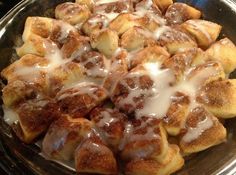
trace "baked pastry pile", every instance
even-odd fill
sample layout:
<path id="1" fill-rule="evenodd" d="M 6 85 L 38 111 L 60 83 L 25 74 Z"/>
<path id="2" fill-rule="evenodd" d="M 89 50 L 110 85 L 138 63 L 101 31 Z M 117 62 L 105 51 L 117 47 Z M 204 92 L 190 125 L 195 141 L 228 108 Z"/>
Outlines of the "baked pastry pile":
<path id="1" fill-rule="evenodd" d="M 221 26 L 215 23 L 201 19 L 201 11 L 183 3 L 174 3 L 170 0 L 78 0 L 74 3 L 68 2 L 58 5 L 55 10 L 55 19 L 43 17 L 27 17 L 22 38 L 24 44 L 16 50 L 20 59 L 14 62 L 1 72 L 2 77 L 7 80 L 7 84 L 2 91 L 4 118 L 7 123 L 11 125 L 17 136 L 25 143 L 32 143 L 43 135 L 42 153 L 49 159 L 73 163 L 78 173 L 107 174 L 117 174 L 121 172 L 128 175 L 167 175 L 177 171 L 184 165 L 184 156 L 201 151 L 225 141 L 227 132 L 221 120 L 236 116 L 236 80 L 227 78 L 236 67 L 236 47 L 227 37 L 216 41 L 221 31 Z"/>

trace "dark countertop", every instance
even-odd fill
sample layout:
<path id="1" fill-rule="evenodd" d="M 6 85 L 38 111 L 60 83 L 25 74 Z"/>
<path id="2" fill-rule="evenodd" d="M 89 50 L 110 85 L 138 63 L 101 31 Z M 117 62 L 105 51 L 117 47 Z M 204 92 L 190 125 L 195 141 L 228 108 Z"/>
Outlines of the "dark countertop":
<path id="1" fill-rule="evenodd" d="M 19 2 L 21 1 L 19 0 L 0 0 L 0 18 L 6 14 L 11 8 Z"/>

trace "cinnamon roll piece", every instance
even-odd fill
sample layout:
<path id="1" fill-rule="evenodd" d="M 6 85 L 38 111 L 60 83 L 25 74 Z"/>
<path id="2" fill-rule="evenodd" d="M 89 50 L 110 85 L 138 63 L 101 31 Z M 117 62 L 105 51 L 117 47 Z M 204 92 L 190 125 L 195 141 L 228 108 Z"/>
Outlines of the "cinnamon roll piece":
<path id="1" fill-rule="evenodd" d="M 176 136 L 180 134 L 182 130 L 182 129 L 185 125 L 186 119 L 188 115 L 189 112 L 190 100 L 189 96 L 181 92 L 177 92 L 173 97 L 172 95 L 172 100 L 169 108 L 167 112 L 166 116 L 163 120 L 163 124 L 168 134 L 172 136 Z"/>
<path id="2" fill-rule="evenodd" d="M 98 138 L 96 137 L 86 139 L 79 147 L 78 146 L 75 152 L 75 163 L 76 171 L 79 173 L 104 174 L 107 175 L 114 175 L 118 173 L 118 168 L 116 160 L 114 155 L 110 149 Z"/>
<path id="3" fill-rule="evenodd" d="M 130 13 L 121 13 L 123 14 L 119 14 L 114 20 L 110 22 L 109 27 L 112 30 L 116 31 L 118 35 L 121 35 L 129 29 L 135 26 L 140 26 L 140 25 L 136 19 L 137 17 L 134 15 Z"/>
<path id="4" fill-rule="evenodd" d="M 111 93 L 112 95 L 115 88 L 115 87 L 119 81 L 128 71 L 128 60 L 127 62 L 128 53 L 126 50 L 122 49 L 118 49 L 115 54 L 115 56 L 111 59 L 110 70 L 108 73 L 108 74 L 104 81 L 103 86 L 108 92 L 111 97 Z M 114 78 L 115 77 L 117 78 Z"/>
<path id="5" fill-rule="evenodd" d="M 94 5 L 94 0 L 75 0 L 75 3 L 77 3 L 81 5 L 85 5 L 88 9 L 90 9 L 91 12 Z"/>
<path id="6" fill-rule="evenodd" d="M 180 152 L 179 147 L 176 145 L 169 145 L 168 152 L 163 161 L 162 162 L 154 161 L 156 160 L 144 159 L 139 159 L 133 160 L 126 165 L 125 173 L 128 175 L 168 175 L 173 173 L 177 171 L 182 168 L 184 164 L 184 160 L 181 155 Z"/>
<path id="7" fill-rule="evenodd" d="M 236 82 L 234 79 L 230 80 L 218 79 L 219 80 L 212 81 L 204 85 L 201 89 L 199 93 L 197 98 L 198 102 L 204 105 L 208 111 L 209 111 L 219 118 L 231 118 L 235 116 L 236 114 L 235 108 L 236 100 L 235 92 Z"/>
<path id="8" fill-rule="evenodd" d="M 90 117 L 92 121 L 95 125 L 103 134 L 103 138 L 106 142 L 106 143 L 113 152 L 117 152 L 119 150 L 119 146 L 121 141 L 124 136 L 125 125 L 126 125 L 127 120 L 127 116 L 124 114 L 115 109 L 103 108 L 96 108 L 90 113 Z"/>
<path id="9" fill-rule="evenodd" d="M 235 59 L 236 53 L 236 48 L 233 42 L 227 38 L 225 38 L 216 42 L 210 46 L 211 47 L 207 49 L 206 54 L 210 57 L 207 59 L 213 60 L 220 61 L 222 65 L 224 68 L 226 74 L 228 74 L 234 71 L 236 67 L 236 63 L 234 57 Z"/>
<path id="10" fill-rule="evenodd" d="M 86 6 L 82 5 L 78 4 L 80 3 L 64 2 L 66 3 L 59 4 L 55 9 L 55 16 L 56 18 L 64 21 L 76 26 L 76 28 L 80 28 L 86 20 L 90 17 L 91 13 L 89 9 Z"/>
<path id="11" fill-rule="evenodd" d="M 109 1 L 97 0 L 93 9 L 93 12 L 97 14 L 113 15 L 123 13 L 132 12 L 133 10 L 133 4 L 131 0 L 119 0 Z"/>
<path id="12" fill-rule="evenodd" d="M 96 14 L 92 16 L 83 24 L 82 29 L 82 30 L 86 35 L 90 36 L 93 33 L 99 32 L 101 30 L 107 27 L 109 23 L 109 18 L 107 16 L 100 14 Z"/>
<path id="13" fill-rule="evenodd" d="M 49 98 L 35 98 L 31 100 L 24 101 L 13 107 L 13 110 L 17 113 L 18 117 L 18 122 L 16 122 L 12 125 L 13 129 L 18 137 L 19 138 L 24 142 L 27 143 L 32 143 L 37 137 L 45 132 L 53 121 L 59 118 L 60 118 L 61 114 L 58 106 L 54 101 Z"/>
<path id="14" fill-rule="evenodd" d="M 67 23 L 62 21 L 44 17 L 28 17 L 25 23 L 25 26 L 24 31 L 22 37 L 24 42 L 25 42 L 33 35 L 37 35 L 43 38 L 48 38 L 55 42 L 55 43 L 62 44 L 63 44 L 69 35 L 75 35 L 79 36 L 79 34 L 75 27 Z"/>
<path id="15" fill-rule="evenodd" d="M 63 89 L 58 93 L 56 97 L 58 105 L 60 106 L 61 112 L 65 114 L 69 114 L 72 118 L 78 118 L 83 117 L 89 113 L 93 108 L 101 104 L 107 97 L 106 91 L 101 87 L 93 83 L 89 83 L 83 82 L 81 83 L 75 84 L 74 86 L 67 88 Z"/>
<path id="16" fill-rule="evenodd" d="M 168 148 L 168 144 L 166 136 L 166 133 L 160 121 L 154 118 L 153 118 L 144 117 L 139 119 L 135 119 L 127 126 L 126 131 L 122 145 L 120 146 L 121 152 L 121 158 L 126 161 L 128 161 L 138 159 L 151 159 L 159 161 L 162 161 L 165 156 L 166 156 Z"/>
<path id="17" fill-rule="evenodd" d="M 173 71 L 174 71 L 176 77 L 178 81 L 180 81 L 186 73 L 187 70 L 191 68 L 189 67 L 199 66 L 197 65 L 203 64 L 207 61 L 207 57 L 206 55 L 201 49 L 197 48 L 193 48 L 183 52 L 178 53 L 164 60 L 163 65 L 164 67 L 169 68 Z"/>
<path id="18" fill-rule="evenodd" d="M 41 36 L 35 35 L 30 35 L 27 40 L 26 40 L 22 46 L 16 49 L 17 53 L 18 56 L 21 57 L 28 54 L 33 54 L 39 56 L 44 57 L 48 54 L 51 49 L 49 48 L 57 47 L 55 43 L 54 43 L 49 39 L 42 38 Z"/>
<path id="19" fill-rule="evenodd" d="M 208 112 L 205 108 L 201 107 L 197 107 L 191 111 L 187 118 L 185 128 L 186 126 L 186 129 L 182 136 L 180 140 L 180 147 L 183 152 L 187 154 L 193 153 L 201 151 L 218 144 L 222 143 L 226 138 L 226 130 L 224 127 L 215 116 Z"/>
<path id="20" fill-rule="evenodd" d="M 165 12 L 168 7 L 172 4 L 173 4 L 173 0 L 153 0 L 153 1 L 159 8 L 162 12 Z"/>
<path id="21" fill-rule="evenodd" d="M 75 150 L 83 141 L 86 138 L 91 134 L 92 134 L 92 129 L 93 125 L 92 124 L 89 120 L 82 118 L 80 118 L 74 119 L 69 116 L 65 115 L 67 116 L 63 116 L 54 122 L 52 124 L 49 128 L 43 140 L 42 147 L 42 151 L 45 156 L 50 159 L 53 159 L 66 161 L 70 161 L 74 159 L 74 156 Z"/>
<path id="22" fill-rule="evenodd" d="M 118 48 L 119 36 L 118 38 L 117 32 L 114 31 L 109 29 L 104 29 L 99 32 L 90 36 L 90 40 L 92 48 L 95 48 L 103 54 L 108 58 L 111 58 L 115 52 Z"/>
<path id="23" fill-rule="evenodd" d="M 185 51 L 192 48 L 196 48 L 197 46 L 197 45 L 194 39 L 182 30 L 179 28 L 171 28 L 167 26 L 164 26 L 159 28 L 154 32 L 154 36 L 157 40 L 159 45 L 164 46 L 169 50 L 167 51 L 171 54 L 175 54 L 179 52 Z"/>
<path id="24" fill-rule="evenodd" d="M 165 48 L 155 45 L 144 48 L 138 51 L 134 54 L 132 55 L 128 55 L 129 63 L 129 69 L 131 69 L 137 66 L 138 65 L 150 62 L 159 62 L 160 64 L 170 57 L 170 55 L 166 50 Z"/>
<path id="25" fill-rule="evenodd" d="M 156 42 L 155 40 L 150 33 L 150 31 L 142 27 L 135 26 L 127 30 L 121 37 L 121 38 L 120 42 L 122 47 L 129 51 L 132 51 L 143 48 L 147 46 L 151 46 L 156 44 Z"/>
<path id="26" fill-rule="evenodd" d="M 107 58 L 103 55 L 98 52 L 92 51 L 88 52 L 86 52 L 79 57 L 77 57 L 74 61 L 79 63 L 83 68 L 85 72 L 86 75 L 91 77 L 100 78 L 104 78 L 107 76 L 109 68 L 109 64 Z"/>
<path id="27" fill-rule="evenodd" d="M 83 68 L 79 63 L 73 62 L 67 62 L 64 64 L 60 65 L 54 69 L 53 70 L 50 74 L 49 80 L 50 84 L 50 92 L 52 97 L 56 97 L 55 96 L 61 89 L 70 87 L 77 83 L 85 81 L 88 77 L 85 73 Z"/>
<path id="28" fill-rule="evenodd" d="M 131 114 L 140 109 L 143 107 L 145 99 L 152 95 L 152 94 L 151 90 L 154 83 L 151 79 L 149 75 L 147 75 L 145 69 L 141 66 L 139 66 L 132 70 L 132 71 L 121 78 L 115 87 L 114 91 L 111 98 L 116 107 L 121 110 L 128 114 Z"/>
<path id="29" fill-rule="evenodd" d="M 208 48 L 213 42 L 215 42 L 219 35 L 221 31 L 221 26 L 215 23 L 209 21 L 197 19 L 192 19 L 183 23 L 181 26 L 195 38 L 199 46 L 204 49 Z"/>
<path id="30" fill-rule="evenodd" d="M 190 6 L 186 4 L 182 3 L 180 3 L 176 2 L 169 6 L 165 14 L 165 18 L 167 19 L 167 23 L 170 25 L 176 25 L 181 24 L 186 21 L 190 19 L 199 19 L 201 16 L 201 12 L 193 7 Z"/>
<path id="31" fill-rule="evenodd" d="M 43 68 L 48 65 L 48 60 L 42 57 L 40 57 L 33 55 L 29 54 L 24 56 L 20 59 L 10 65 L 1 72 L 1 76 L 5 78 L 8 82 L 8 83 L 2 90 L 3 94 L 2 98 L 6 106 L 11 106 L 22 100 L 30 99 L 40 94 L 44 95 L 48 95 L 50 91 L 49 92 L 50 85 L 48 81 L 47 80 L 47 72 Z"/>
<path id="32" fill-rule="evenodd" d="M 92 50 L 91 46 L 89 42 L 89 38 L 88 37 L 80 36 L 79 37 L 75 36 L 69 36 L 67 42 L 63 44 L 62 48 L 61 49 L 61 53 L 62 51 L 63 58 L 71 59 L 75 59 L 75 58 L 79 57 L 86 52 L 90 51 Z"/>

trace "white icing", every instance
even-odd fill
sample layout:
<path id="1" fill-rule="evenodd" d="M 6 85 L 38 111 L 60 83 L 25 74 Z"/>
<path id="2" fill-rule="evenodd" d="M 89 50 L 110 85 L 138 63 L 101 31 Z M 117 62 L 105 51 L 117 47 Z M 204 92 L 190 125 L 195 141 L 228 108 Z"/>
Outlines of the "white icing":
<path id="1" fill-rule="evenodd" d="M 191 141 L 195 140 L 201 136 L 204 131 L 205 133 L 205 131 L 213 126 L 213 122 L 211 118 L 207 117 L 203 121 L 199 122 L 195 128 L 189 127 L 186 134 L 183 136 L 182 140 L 187 143 L 191 142 Z"/>
<path id="2" fill-rule="evenodd" d="M 91 48 L 90 44 L 86 43 L 81 43 L 81 46 L 70 55 L 72 56 L 68 59 L 72 60 L 75 59 L 79 57 L 86 52 L 90 51 L 91 50 L 93 49 Z"/>
<path id="3" fill-rule="evenodd" d="M 173 93 L 172 87 L 169 85 L 175 81 L 175 79 L 174 75 L 172 71 L 168 69 L 160 69 L 160 64 L 158 63 L 145 63 L 144 66 L 147 71 L 148 71 L 148 75 L 150 76 L 154 83 L 152 90 L 152 96 L 148 98 L 143 108 L 137 111 L 136 115 L 138 116 L 136 117 L 147 116 L 151 116 L 156 118 L 160 118 L 164 117 L 168 110 L 171 102 L 171 97 Z"/>
<path id="4" fill-rule="evenodd" d="M 151 0 L 147 0 L 142 2 L 137 6 L 136 5 L 136 10 L 133 14 L 139 18 L 141 18 L 145 16 L 146 16 L 150 19 L 154 21 L 158 24 L 160 25 L 164 25 L 166 24 L 166 20 L 158 15 L 158 14 L 151 9 L 152 5 L 153 5 L 153 1 Z"/>
<path id="5" fill-rule="evenodd" d="M 189 69 L 191 70 L 186 71 L 184 80 L 179 83 L 175 88 L 176 88 L 176 91 L 182 92 L 187 95 L 188 95 L 190 99 L 190 103 L 189 110 L 190 111 L 197 107 L 199 105 L 196 101 L 196 96 L 197 92 L 199 89 L 209 77 L 213 77 L 220 73 L 220 70 L 217 70 L 220 68 L 214 68 L 212 64 L 208 64 L 208 67 L 206 67 L 198 71 L 193 75 L 191 77 L 192 72 L 194 73 L 195 68 Z"/>
<path id="6" fill-rule="evenodd" d="M 45 42 L 45 48 L 47 52 L 45 56 L 49 61 L 49 63 L 47 67 L 45 67 L 47 72 L 51 72 L 56 68 L 70 61 L 70 60 L 63 59 L 63 58 L 62 54 L 60 50 L 54 42 L 50 43 L 46 41 Z"/>
<path id="7" fill-rule="evenodd" d="M 156 38 L 154 39 L 159 40 L 162 35 L 163 34 L 170 30 L 170 27 L 166 26 L 162 26 L 158 28 L 153 32 L 153 38 Z"/>
<path id="8" fill-rule="evenodd" d="M 89 69 L 88 69 L 84 67 L 86 73 L 90 76 L 105 77 L 108 73 L 108 69 L 110 68 L 106 66 L 109 66 L 105 64 L 105 67 L 101 67 L 101 66 L 97 64 L 100 64 L 95 61 L 97 61 L 96 58 L 100 56 L 95 55 L 97 56 L 95 56 L 90 58 L 86 58 L 88 59 L 84 62 L 80 62 L 80 64 L 83 66 L 87 66 L 85 65 L 89 63 L 89 62 L 93 64 L 93 67 Z M 103 58 L 103 62 L 105 63 L 105 59 L 107 58 Z"/>
<path id="9" fill-rule="evenodd" d="M 120 13 L 110 12 L 112 13 L 104 13 L 106 12 L 102 13 L 102 12 L 99 14 L 106 16 L 108 18 L 109 22 L 115 19 Z"/>
<path id="10" fill-rule="evenodd" d="M 136 6 L 136 11 L 139 11 L 144 9 L 145 10 L 149 10 L 152 6 L 153 4 L 152 0 L 145 0 L 143 1 Z"/>
<path id="11" fill-rule="evenodd" d="M 129 92 L 129 93 L 126 97 L 119 101 L 118 106 L 119 107 L 121 106 L 125 106 L 127 104 L 132 105 L 132 107 L 136 108 L 136 104 L 134 100 L 136 98 L 142 96 L 140 95 L 149 96 L 152 94 L 152 91 L 146 90 L 142 90 L 142 89 L 137 87 L 131 88 L 129 87 L 125 81 L 122 81 L 121 84 L 126 87 L 128 88 Z M 134 78 L 139 77 L 145 74 L 143 73 L 145 72 L 134 72 L 130 73 L 127 77 L 128 78 Z M 139 85 L 139 83 L 138 79 L 134 79 L 136 80 L 135 83 L 137 85 Z M 131 111 L 126 111 L 129 112 Z"/>
<path id="12" fill-rule="evenodd" d="M 63 42 L 68 36 L 70 32 L 76 32 L 76 29 L 71 25 L 65 22 L 58 21 L 61 23 L 59 23 L 61 28 L 60 33 L 60 37 L 58 39 L 59 42 Z"/>
<path id="13" fill-rule="evenodd" d="M 4 120 L 7 124 L 11 125 L 17 122 L 19 118 L 18 114 L 12 109 L 9 108 L 3 105 L 2 107 L 4 112 Z"/>
<path id="14" fill-rule="evenodd" d="M 20 68 L 16 68 L 14 71 L 14 75 L 15 74 L 19 76 L 26 81 L 30 82 L 33 83 L 31 82 L 36 82 L 41 75 L 40 71 L 40 69 L 41 71 L 40 66 L 31 67 L 25 66 L 21 66 Z"/>
<path id="15" fill-rule="evenodd" d="M 92 25 L 91 26 L 92 28 L 99 24 L 100 23 L 101 23 L 103 27 L 107 27 L 109 23 L 109 21 L 107 17 L 103 15 L 97 15 L 93 17 L 88 20 L 88 23 Z"/>
<path id="16" fill-rule="evenodd" d="M 127 78 L 133 78 L 133 80 L 136 80 L 143 75 L 148 75 L 153 82 L 153 86 L 148 89 L 143 89 L 139 88 L 139 81 L 134 82 L 137 87 L 131 88 L 127 85 L 125 81 L 119 82 L 124 86 L 128 88 L 129 92 L 127 96 L 119 101 L 118 106 L 119 108 L 128 104 L 136 108 L 135 97 L 139 97 L 144 96 L 145 101 L 143 107 L 140 109 L 136 109 L 135 112 L 136 117 L 139 118 L 143 116 L 147 116 L 157 118 L 164 118 L 170 106 L 172 98 L 175 96 L 176 92 L 181 92 L 189 96 L 190 100 L 190 104 L 189 109 L 191 111 L 199 105 L 196 101 L 196 94 L 201 86 L 209 77 L 213 77 L 220 73 L 219 69 L 214 67 L 214 62 L 213 64 L 209 64 L 201 69 L 191 68 L 193 69 L 188 70 L 184 76 L 183 80 L 177 83 L 173 72 L 169 69 L 160 69 L 161 63 L 145 63 L 144 67 L 146 71 L 141 70 L 139 71 L 133 72 L 127 75 Z"/>
<path id="17" fill-rule="evenodd" d="M 109 70 L 112 72 L 113 72 L 118 69 L 119 69 L 122 63 L 122 60 L 121 60 L 117 58 L 123 51 L 127 51 L 126 50 L 120 47 L 118 47 L 114 53 L 112 57 L 113 57 L 112 60 L 111 62 L 110 60 L 110 66 Z"/>
<path id="18" fill-rule="evenodd" d="M 119 150 L 123 150 L 125 146 L 126 145 L 128 140 L 129 140 L 130 136 L 131 132 L 132 134 L 133 129 L 133 125 L 132 124 L 128 122 L 125 126 L 125 128 L 124 132 L 123 137 L 120 142 L 119 146 Z"/>
<path id="19" fill-rule="evenodd" d="M 108 70 L 108 73 L 111 68 L 111 60 L 106 58 L 104 60 L 105 69 Z"/>
<path id="20" fill-rule="evenodd" d="M 64 89 L 58 93 L 57 99 L 59 100 L 63 100 L 65 98 L 72 97 L 83 94 L 87 94 L 93 98 L 97 100 L 99 98 L 93 93 L 95 92 L 99 89 L 98 88 L 97 86 L 93 87 L 91 87 L 91 85 L 95 85 L 94 84 L 86 82 L 82 82 L 82 83 L 77 84 L 72 87 L 65 89 Z"/>
<path id="21" fill-rule="evenodd" d="M 128 53 L 127 57 L 126 58 L 128 65 L 129 68 L 131 68 L 131 62 L 136 58 L 136 54 L 141 50 L 142 50 L 142 48 L 138 48 L 138 49 L 132 51 Z"/>
<path id="22" fill-rule="evenodd" d="M 31 82 L 29 83 L 37 82 L 37 80 L 43 76 L 46 76 L 42 74 L 46 74 L 48 78 L 54 69 L 70 61 L 69 59 L 63 59 L 61 51 L 59 49 L 56 44 L 52 42 L 45 39 L 42 44 L 46 52 L 45 57 L 45 64 L 41 65 L 38 63 L 33 66 L 26 66 L 22 65 L 18 67 L 14 70 L 14 73 L 22 78 L 26 81 Z"/>
<path id="23" fill-rule="evenodd" d="M 111 123 L 117 122 L 119 120 L 117 118 L 113 117 L 112 117 L 111 113 L 110 113 L 107 111 L 102 111 L 100 115 L 102 116 L 102 120 L 101 118 L 100 120 L 97 124 L 98 127 L 102 127 L 107 126 L 109 127 Z"/>

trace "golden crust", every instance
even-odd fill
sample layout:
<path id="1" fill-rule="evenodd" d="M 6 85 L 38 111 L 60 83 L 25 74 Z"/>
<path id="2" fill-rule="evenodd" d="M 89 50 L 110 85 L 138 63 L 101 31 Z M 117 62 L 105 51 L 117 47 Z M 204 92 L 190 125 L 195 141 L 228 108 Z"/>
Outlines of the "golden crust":
<path id="1" fill-rule="evenodd" d="M 159 8 L 159 10 L 160 8 L 163 13 L 172 3 L 173 5 L 173 0 L 153 0 L 153 1 Z"/>
<path id="2" fill-rule="evenodd" d="M 27 143 L 31 143 L 40 135 L 46 131 L 52 122 L 60 117 L 59 107 L 55 104 L 55 102 L 49 99 L 45 98 L 46 99 L 38 99 L 28 100 L 27 102 L 23 102 L 15 106 L 15 110 L 18 115 L 19 123 L 15 124 L 15 127 L 13 124 L 13 129 L 18 137 L 24 142 Z"/>
<path id="3" fill-rule="evenodd" d="M 184 160 L 180 154 L 179 149 L 177 145 L 170 145 L 168 149 L 168 152 L 163 162 L 159 162 L 154 160 L 134 160 L 130 162 L 126 165 L 125 173 L 128 175 L 169 175 L 175 172 L 181 168 L 184 164 Z"/>
<path id="4" fill-rule="evenodd" d="M 126 12 L 132 12 L 133 10 L 133 2 L 130 0 L 122 0 L 116 1 L 118 0 L 111 1 L 113 0 L 109 1 L 100 1 L 98 0 L 95 4 L 94 9 L 93 7 L 93 12 L 98 14 L 99 13 L 108 13 L 106 14 L 112 13 L 116 13 L 118 14 Z"/>
<path id="5" fill-rule="evenodd" d="M 79 3 L 78 4 L 87 6 L 91 11 L 94 5 L 94 0 L 76 0 L 75 3 Z"/>
<path id="6" fill-rule="evenodd" d="M 121 41 L 120 39 L 121 46 L 129 51 L 136 50 L 140 48 L 143 48 L 147 46 L 154 45 L 156 44 L 155 38 L 154 40 L 150 35 L 150 31 L 142 27 L 135 26 L 129 29 L 121 36 Z"/>
<path id="7" fill-rule="evenodd" d="M 34 67 L 37 66 L 47 66 L 48 62 L 45 58 L 36 56 L 34 55 L 28 54 L 23 57 L 12 64 L 6 68 L 1 72 L 1 76 L 5 78 L 8 82 L 8 84 L 4 87 L 2 91 L 3 93 L 2 98 L 6 106 L 11 106 L 23 100 L 23 101 L 30 98 L 34 97 L 38 94 L 47 95 L 49 94 L 50 85 L 48 81 L 46 76 L 47 72 L 42 70 L 34 70 Z M 32 74 L 33 69 L 35 74 Z"/>
<path id="8" fill-rule="evenodd" d="M 48 38 L 55 42 L 57 44 L 63 44 L 68 36 L 71 35 L 75 35 L 79 36 L 79 34 L 75 27 L 63 21 L 57 20 L 51 18 L 41 17 L 28 17 L 25 23 L 25 26 L 22 38 L 25 43 L 29 38 L 35 35 L 39 36 L 43 38 Z"/>
<path id="9" fill-rule="evenodd" d="M 21 57 L 27 54 L 32 54 L 43 57 L 47 54 L 48 51 L 45 45 L 50 45 L 52 44 L 51 40 L 46 39 L 41 37 L 37 35 L 30 35 L 23 45 L 16 50 L 19 57 Z"/>
<path id="10" fill-rule="evenodd" d="M 129 29 L 135 26 L 140 26 L 140 25 L 136 19 L 135 21 L 136 17 L 130 13 L 122 13 L 112 21 L 110 22 L 109 27 L 112 30 L 116 31 L 118 34 L 119 35 L 123 34 L 125 32 Z"/>
<path id="11" fill-rule="evenodd" d="M 74 59 L 82 55 L 83 53 L 91 50 L 91 47 L 89 43 L 89 39 L 88 37 L 76 36 L 72 36 L 74 35 L 70 36 L 69 35 L 67 42 L 63 44 L 63 45 L 61 49 L 62 54 L 64 58 L 70 58 Z"/>
<path id="12" fill-rule="evenodd" d="M 73 87 L 62 90 L 57 94 L 57 102 L 60 107 L 62 113 L 67 114 L 74 118 L 78 118 L 83 117 L 89 113 L 92 109 L 98 105 L 100 105 L 107 97 L 106 91 L 101 87 L 95 84 L 86 84 L 80 83 L 82 84 L 78 84 Z"/>
<path id="13" fill-rule="evenodd" d="M 45 58 L 30 54 L 28 54 L 22 57 L 18 60 L 11 64 L 7 67 L 2 70 L 1 75 L 1 76 L 9 81 L 13 80 L 20 79 L 24 80 L 25 76 L 23 70 L 22 73 L 20 69 L 26 68 L 26 67 L 30 69 L 31 68 L 37 66 L 35 65 L 42 66 L 47 66 L 48 64 L 48 60 L 46 59 Z M 44 73 L 46 73 L 45 71 Z M 43 74 L 43 71 L 42 72 Z"/>
<path id="14" fill-rule="evenodd" d="M 108 58 L 112 57 L 115 52 L 118 48 L 119 36 L 118 38 L 117 32 L 114 31 L 109 29 L 104 29 L 97 33 L 90 36 L 90 40 L 92 48 L 96 48 L 97 49 L 102 53 Z"/>
<path id="15" fill-rule="evenodd" d="M 79 63 L 73 62 L 69 62 L 65 64 L 57 67 L 52 71 L 49 79 L 50 83 L 50 90 L 51 96 L 55 97 L 56 93 L 58 93 L 63 87 L 66 88 L 72 86 L 75 82 L 79 82 L 87 78 L 87 77 L 84 72 L 84 71 Z"/>
<path id="16" fill-rule="evenodd" d="M 28 17 L 26 20 L 24 29 L 23 36 L 22 34 L 23 41 L 27 41 L 30 35 L 35 34 L 40 36 L 44 38 L 48 38 L 50 36 L 51 30 L 53 26 L 52 19 L 48 18 L 40 17 Z"/>
<path id="17" fill-rule="evenodd" d="M 96 138 L 88 138 L 90 139 L 87 139 L 76 149 L 75 154 L 75 165 L 77 172 L 82 173 L 103 174 L 110 175 L 117 174 L 118 169 L 116 160 L 111 150 L 98 139 Z"/>
<path id="18" fill-rule="evenodd" d="M 221 62 L 221 63 L 224 68 L 226 74 L 228 74 L 234 71 L 236 67 L 236 63 L 235 59 L 236 55 L 236 48 L 232 41 L 227 38 L 225 38 L 218 41 L 211 45 L 211 47 L 207 49 L 206 54 L 207 54 L 209 58 L 208 59 L 212 60 L 216 60 Z"/>
<path id="19" fill-rule="evenodd" d="M 73 160 L 74 156 L 74 151 L 77 147 L 87 136 L 92 130 L 92 124 L 89 120 L 82 118 L 73 119 L 68 116 L 62 116 L 51 125 L 47 132 L 47 133 L 44 138 L 42 145 L 42 151 L 47 157 L 51 157 L 58 160 Z"/>
<path id="20" fill-rule="evenodd" d="M 108 91 L 109 95 L 113 94 L 114 89 L 117 84 L 122 77 L 128 72 L 128 60 L 127 62 L 128 52 L 125 50 L 120 50 L 111 60 L 110 70 L 105 79 L 103 85 L 104 88 Z M 115 77 L 117 78 L 114 78 Z"/>
<path id="21" fill-rule="evenodd" d="M 167 26 L 165 30 L 164 28 L 164 32 L 162 32 L 158 39 L 158 44 L 162 46 L 165 46 L 170 54 L 175 54 L 179 52 L 182 52 L 189 49 L 198 47 L 195 41 L 191 36 L 186 33 L 180 28 L 168 28 Z"/>
<path id="22" fill-rule="evenodd" d="M 193 20 L 189 20 L 183 23 L 181 26 L 195 38 L 199 46 L 200 47 L 204 49 L 208 48 L 213 42 L 215 42 L 219 35 L 221 31 L 221 26 L 215 23 L 208 21 L 197 19 L 191 19 Z"/>
<path id="23" fill-rule="evenodd" d="M 223 125 L 219 122 L 219 120 L 206 110 L 205 109 L 201 107 L 196 107 L 198 108 L 193 109 L 188 116 L 186 122 L 186 133 L 184 133 L 180 140 L 179 144 L 182 151 L 187 154 L 193 153 L 201 151 L 218 144 L 222 143 L 226 138 L 226 130 Z M 191 133 L 194 131 L 195 129 L 195 133 Z"/>
<path id="24" fill-rule="evenodd" d="M 121 154 L 122 159 L 128 161 L 135 159 L 151 159 L 155 160 L 160 161 L 166 156 L 168 148 L 168 144 L 166 136 L 166 133 L 162 125 L 159 120 L 150 118 L 145 118 L 145 117 L 139 120 L 133 120 L 131 124 L 132 128 L 130 133 L 126 136 L 123 148 Z"/>
<path id="25" fill-rule="evenodd" d="M 219 79 L 208 83 L 204 86 L 202 88 L 198 95 L 197 100 L 201 103 L 211 112 L 216 116 L 220 118 L 231 118 L 236 116 L 236 112 L 235 108 L 236 104 L 236 95 L 235 91 L 236 85 L 236 80 L 232 79 L 233 80 L 225 80 Z"/>
<path id="26" fill-rule="evenodd" d="M 170 55 L 166 50 L 165 48 L 155 45 L 154 46 L 150 46 L 145 48 L 138 51 L 134 54 L 130 56 L 129 65 L 129 69 L 131 69 L 143 63 L 150 62 L 158 62 L 162 63 L 163 62 L 170 57 Z"/>
<path id="27" fill-rule="evenodd" d="M 78 3 L 75 3 L 68 2 L 60 4 L 55 8 L 55 17 L 71 24 L 72 25 L 76 25 L 78 28 L 90 17 L 91 13 L 89 9 L 85 6 Z"/>
<path id="28" fill-rule="evenodd" d="M 201 16 L 201 12 L 198 10 L 186 4 L 182 3 L 180 3 L 176 2 L 169 6 L 165 14 L 165 18 L 167 19 L 167 23 L 170 25 L 182 24 L 184 22 L 190 19 L 199 19 Z"/>
<path id="29" fill-rule="evenodd" d="M 166 115 L 166 118 L 165 118 L 163 123 L 166 130 L 168 134 L 172 136 L 176 136 L 179 135 L 182 129 L 185 124 L 187 116 L 189 112 L 189 110 L 190 100 L 188 96 L 182 93 L 179 92 L 175 94 L 175 95 L 172 99 L 172 101 Z"/>
<path id="30" fill-rule="evenodd" d="M 89 36 L 93 33 L 99 32 L 101 30 L 107 27 L 107 26 L 109 22 L 109 18 L 107 16 L 100 14 L 96 14 L 92 16 L 86 21 L 85 22 L 82 26 L 82 30 L 85 34 Z"/>
<path id="31" fill-rule="evenodd" d="M 206 62 L 206 57 L 202 50 L 197 48 L 193 48 L 183 52 L 178 53 L 164 60 L 163 65 L 164 67 L 169 68 L 173 71 L 174 71 L 176 78 L 180 81 L 183 77 L 186 71 L 192 66 L 196 66 L 202 64 Z"/>
<path id="32" fill-rule="evenodd" d="M 92 121 L 98 129 L 99 128 L 104 134 L 103 140 L 104 139 L 111 150 L 116 153 L 119 149 L 119 147 L 121 140 L 124 136 L 125 125 L 127 121 L 127 117 L 125 114 L 121 113 L 117 110 L 105 108 L 96 108 L 90 113 L 90 117 Z"/>

